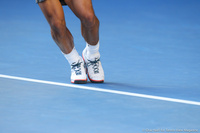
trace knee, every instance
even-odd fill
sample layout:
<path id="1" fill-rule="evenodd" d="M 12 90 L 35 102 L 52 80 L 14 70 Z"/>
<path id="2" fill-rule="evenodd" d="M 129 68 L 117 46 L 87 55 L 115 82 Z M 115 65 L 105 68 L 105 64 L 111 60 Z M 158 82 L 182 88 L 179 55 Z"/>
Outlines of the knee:
<path id="1" fill-rule="evenodd" d="M 65 30 L 66 27 L 65 20 L 54 20 L 50 22 L 50 26 L 52 31 L 57 33 L 61 33 L 64 29 Z"/>
<path id="2" fill-rule="evenodd" d="M 82 15 L 81 22 L 85 27 L 93 27 L 95 24 L 95 26 L 99 26 L 99 21 L 97 17 L 96 17 L 94 13 L 86 13 L 83 17 Z"/>

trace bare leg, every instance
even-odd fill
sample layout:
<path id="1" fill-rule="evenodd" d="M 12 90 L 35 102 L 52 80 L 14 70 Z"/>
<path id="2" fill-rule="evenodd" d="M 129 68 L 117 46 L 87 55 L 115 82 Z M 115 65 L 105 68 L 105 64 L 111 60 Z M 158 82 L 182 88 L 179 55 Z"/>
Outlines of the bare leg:
<path id="1" fill-rule="evenodd" d="M 73 12 L 79 18 L 81 22 L 81 26 L 82 36 L 84 37 L 85 41 L 91 45 L 96 45 L 99 40 L 99 21 L 97 17 L 96 17 L 93 9 L 92 2 L 91 0 L 65 0 L 65 1 Z"/>
<path id="2" fill-rule="evenodd" d="M 39 5 L 50 26 L 51 28 L 51 33 L 52 37 L 56 43 L 63 53 L 67 54 L 71 52 L 74 46 L 73 39 L 73 38 L 70 32 L 66 26 L 63 9 L 61 4 L 59 0 L 47 0 L 45 1 L 39 4 Z"/>
<path id="3" fill-rule="evenodd" d="M 82 36 L 83 36 L 85 40 L 89 45 L 86 45 L 86 48 L 83 50 L 82 55 L 86 64 L 86 65 L 88 72 L 88 76 L 91 82 L 98 83 L 103 83 L 104 81 L 104 73 L 100 60 L 99 45 L 98 40 L 99 42 L 99 21 L 96 16 L 93 9 L 92 2 L 91 0 L 65 0 L 65 1 L 76 16 L 80 19 L 81 23 Z"/>

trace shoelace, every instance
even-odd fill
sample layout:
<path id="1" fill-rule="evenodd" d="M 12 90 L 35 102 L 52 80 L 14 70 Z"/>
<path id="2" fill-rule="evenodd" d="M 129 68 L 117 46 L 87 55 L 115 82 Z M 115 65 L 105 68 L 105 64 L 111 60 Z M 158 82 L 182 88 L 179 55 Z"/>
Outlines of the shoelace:
<path id="1" fill-rule="evenodd" d="M 99 73 L 99 63 L 100 59 L 99 58 L 95 58 L 95 60 L 94 61 L 88 60 L 89 61 L 88 66 L 88 68 L 91 64 L 94 71 L 95 75 L 97 73 Z"/>
<path id="2" fill-rule="evenodd" d="M 81 63 L 84 63 L 79 60 L 78 62 L 75 62 L 71 64 L 71 69 L 73 69 L 75 71 L 76 75 L 81 75 Z"/>

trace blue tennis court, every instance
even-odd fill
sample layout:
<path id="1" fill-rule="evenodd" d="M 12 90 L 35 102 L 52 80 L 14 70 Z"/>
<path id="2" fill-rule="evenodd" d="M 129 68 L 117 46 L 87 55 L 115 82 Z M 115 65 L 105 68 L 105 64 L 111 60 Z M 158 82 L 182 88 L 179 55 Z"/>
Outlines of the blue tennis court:
<path id="1" fill-rule="evenodd" d="M 135 0 L 117 1 L 111 0 L 107 1 L 103 0 L 99 1 L 93 0 L 93 4 L 96 14 L 100 21 L 100 46 L 101 60 L 105 73 L 105 83 L 101 84 L 96 84 L 89 82 L 83 85 L 75 85 L 70 83 L 70 66 L 52 39 L 50 33 L 50 29 L 40 9 L 34 0 L 23 0 L 19 1 L 2 1 L 0 5 L 0 113 L 0 133 L 93 133 L 117 133 L 180 132 L 200 132 L 200 24 L 200 1 L 196 0 Z M 66 5 L 65 7 L 66 23 L 73 35 L 77 51 L 81 54 L 85 46 L 85 42 L 81 35 L 80 28 L 80 23 Z"/>

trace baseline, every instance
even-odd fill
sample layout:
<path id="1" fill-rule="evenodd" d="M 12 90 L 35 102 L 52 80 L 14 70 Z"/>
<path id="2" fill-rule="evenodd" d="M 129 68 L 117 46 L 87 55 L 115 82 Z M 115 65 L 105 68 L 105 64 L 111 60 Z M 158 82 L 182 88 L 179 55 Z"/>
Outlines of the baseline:
<path id="1" fill-rule="evenodd" d="M 115 90 L 104 89 L 95 87 L 91 87 L 79 85 L 71 84 L 62 83 L 49 81 L 35 79 L 20 77 L 12 76 L 0 74 L 0 78 L 5 78 L 19 80 L 25 81 L 32 82 L 40 83 L 53 85 L 62 86 L 74 88 L 76 88 L 88 90 L 103 92 L 111 93 L 116 94 L 131 96 L 144 98 L 151 99 L 166 101 L 171 102 L 181 103 L 185 104 L 196 105 L 200 106 L 200 102 L 187 100 L 171 98 L 166 97 L 156 96 L 144 94 L 135 93 L 119 91 Z"/>

